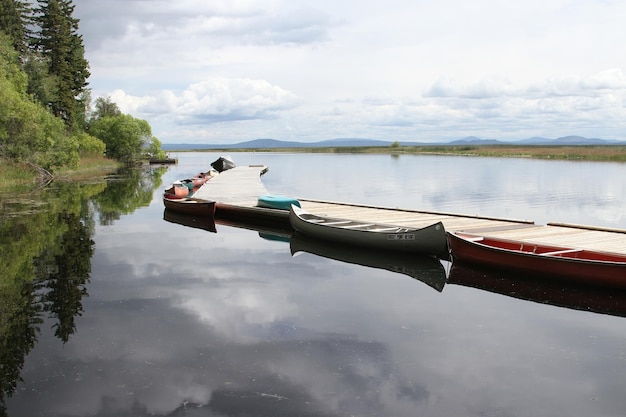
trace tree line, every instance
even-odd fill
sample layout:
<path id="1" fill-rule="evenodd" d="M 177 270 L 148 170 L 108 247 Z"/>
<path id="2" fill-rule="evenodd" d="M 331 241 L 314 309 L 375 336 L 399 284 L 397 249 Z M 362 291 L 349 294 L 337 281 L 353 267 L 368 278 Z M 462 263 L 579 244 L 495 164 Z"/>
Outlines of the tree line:
<path id="1" fill-rule="evenodd" d="M 99 97 L 92 103 L 88 80 L 90 73 L 82 37 L 79 33 L 79 20 L 73 17 L 74 7 L 73 0 L 39 0 L 32 2 L 21 0 L 0 0 L 0 157 L 51 171 L 62 166 L 76 167 L 81 156 L 102 155 L 129 163 L 148 157 L 161 158 L 165 156 L 158 139 L 154 137 L 148 122 L 121 113 L 117 105 L 108 98 Z"/>

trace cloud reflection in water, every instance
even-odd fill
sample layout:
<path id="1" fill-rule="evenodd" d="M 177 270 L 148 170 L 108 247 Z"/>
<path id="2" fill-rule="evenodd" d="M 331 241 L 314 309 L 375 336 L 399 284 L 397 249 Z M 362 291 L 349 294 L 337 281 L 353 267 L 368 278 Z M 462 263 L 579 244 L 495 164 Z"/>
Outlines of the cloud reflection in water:
<path id="1" fill-rule="evenodd" d="M 9 403 L 11 415 L 83 416 L 200 415 L 344 416 L 483 415 L 536 415 L 545 410 L 570 415 L 610 415 L 626 407 L 625 399 L 612 388 L 626 385 L 624 373 L 609 370 L 623 352 L 623 319 L 534 304 L 456 285 L 447 285 L 441 293 L 402 274 L 344 263 L 307 254 L 292 259 L 288 244 L 260 239 L 255 232 L 221 226 L 216 234 L 164 222 L 143 224 L 134 216 L 134 223 L 124 217 L 115 227 L 98 231 L 88 298 L 84 299 L 84 315 L 77 320 L 77 334 L 64 346 L 49 332 L 44 332 L 23 369 L 24 382 Z"/>

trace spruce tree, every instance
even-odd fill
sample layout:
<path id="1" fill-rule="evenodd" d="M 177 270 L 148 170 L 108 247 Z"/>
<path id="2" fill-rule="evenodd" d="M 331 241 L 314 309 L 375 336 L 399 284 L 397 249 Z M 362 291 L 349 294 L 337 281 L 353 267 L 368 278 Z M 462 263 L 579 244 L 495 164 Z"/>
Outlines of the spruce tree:
<path id="1" fill-rule="evenodd" d="M 84 119 L 85 104 L 81 101 L 81 97 L 88 84 L 87 80 L 89 76 L 88 63 L 84 55 L 85 54 L 82 36 L 78 34 L 78 19 L 72 17 L 74 6 L 72 0 L 38 0 L 39 6 L 36 10 L 35 20 L 39 26 L 39 32 L 35 37 L 37 50 L 47 58 L 49 74 L 56 78 L 57 88 L 56 95 L 49 104 L 53 114 L 63 119 L 68 129 L 73 130 L 84 126 L 76 126 L 76 122 Z"/>
<path id="2" fill-rule="evenodd" d="M 0 0 L 0 30 L 4 31 L 10 38 L 14 48 L 20 55 L 23 59 L 28 49 L 27 44 L 27 39 L 30 34 L 28 27 L 31 21 L 31 15 L 32 11 L 27 1 L 15 0 Z"/>

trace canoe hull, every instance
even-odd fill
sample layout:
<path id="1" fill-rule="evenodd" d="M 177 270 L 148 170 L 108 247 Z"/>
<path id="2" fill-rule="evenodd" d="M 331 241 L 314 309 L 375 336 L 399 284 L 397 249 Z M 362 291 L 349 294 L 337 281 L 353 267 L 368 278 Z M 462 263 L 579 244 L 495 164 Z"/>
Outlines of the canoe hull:
<path id="1" fill-rule="evenodd" d="M 599 253 L 588 251 L 578 251 L 566 248 L 536 245 L 530 245 L 526 243 L 488 238 L 483 242 L 474 236 L 455 233 L 448 233 L 449 244 L 453 260 L 488 267 L 525 272 L 554 277 L 588 285 L 605 286 L 626 288 L 626 256 Z M 514 250 L 512 245 L 519 245 L 521 250 Z M 536 252 L 530 250 L 529 246 L 533 246 Z"/>
<path id="2" fill-rule="evenodd" d="M 192 215 L 207 216 L 213 217 L 215 213 L 215 202 L 213 201 L 189 198 L 175 198 L 175 199 L 164 197 L 163 198 L 164 205 L 166 209 L 173 211 L 177 213 Z"/>
<path id="3" fill-rule="evenodd" d="M 393 228 L 398 226 L 378 224 L 372 224 L 369 230 L 363 229 L 361 230 L 332 226 L 333 221 L 339 223 L 350 222 L 344 219 L 336 219 L 319 216 L 327 223 L 323 224 L 314 222 L 303 216 L 311 215 L 292 205 L 289 214 L 289 219 L 292 226 L 296 231 L 308 236 L 349 245 L 365 247 L 371 249 L 417 253 L 436 256 L 441 259 L 449 259 L 449 254 L 445 229 L 441 221 L 420 229 L 399 228 L 400 230 L 391 232 L 373 231 L 388 228 Z M 359 222 L 353 222 L 356 226 Z"/>

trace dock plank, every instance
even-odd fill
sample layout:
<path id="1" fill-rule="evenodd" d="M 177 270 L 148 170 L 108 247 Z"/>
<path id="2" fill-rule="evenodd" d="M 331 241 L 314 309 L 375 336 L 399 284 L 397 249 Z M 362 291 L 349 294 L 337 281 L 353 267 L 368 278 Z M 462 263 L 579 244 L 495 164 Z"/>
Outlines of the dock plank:
<path id="1" fill-rule="evenodd" d="M 415 228 L 424 227 L 440 220 L 448 231 L 460 231 L 530 243 L 544 244 L 613 253 L 626 254 L 626 230 L 617 229 L 603 230 L 590 227 L 578 228 L 572 226 L 546 225 L 538 225 L 526 220 L 503 219 L 445 213 L 421 212 L 412 210 L 394 209 L 329 202 L 303 200 L 303 208 L 315 214 L 347 218 L 354 220 L 371 221 L 386 223 Z"/>
<path id="2" fill-rule="evenodd" d="M 197 190 L 194 196 L 196 198 L 212 200 L 217 202 L 248 207 L 256 206 L 259 196 L 267 194 L 267 190 L 261 180 L 261 176 L 267 171 L 267 167 L 263 165 L 251 165 L 249 166 L 239 166 L 225 171 L 213 177 Z"/>
<path id="3" fill-rule="evenodd" d="M 447 231 L 462 231 L 475 234 L 533 243 L 567 247 L 622 254 L 626 254 L 626 230 L 601 228 L 553 223 L 545 225 L 537 225 L 528 220 L 509 219 L 460 214 L 375 206 L 301 198 L 299 198 L 303 209 L 318 215 L 417 228 L 425 227 L 441 221 Z M 215 201 L 227 210 L 240 208 L 244 210 L 246 216 L 270 216 L 287 220 L 287 212 L 256 207 L 259 196 L 269 194 L 260 178 L 267 170 L 267 166 L 255 165 L 238 167 L 225 171 L 214 177 L 199 189 L 194 196 Z"/>

